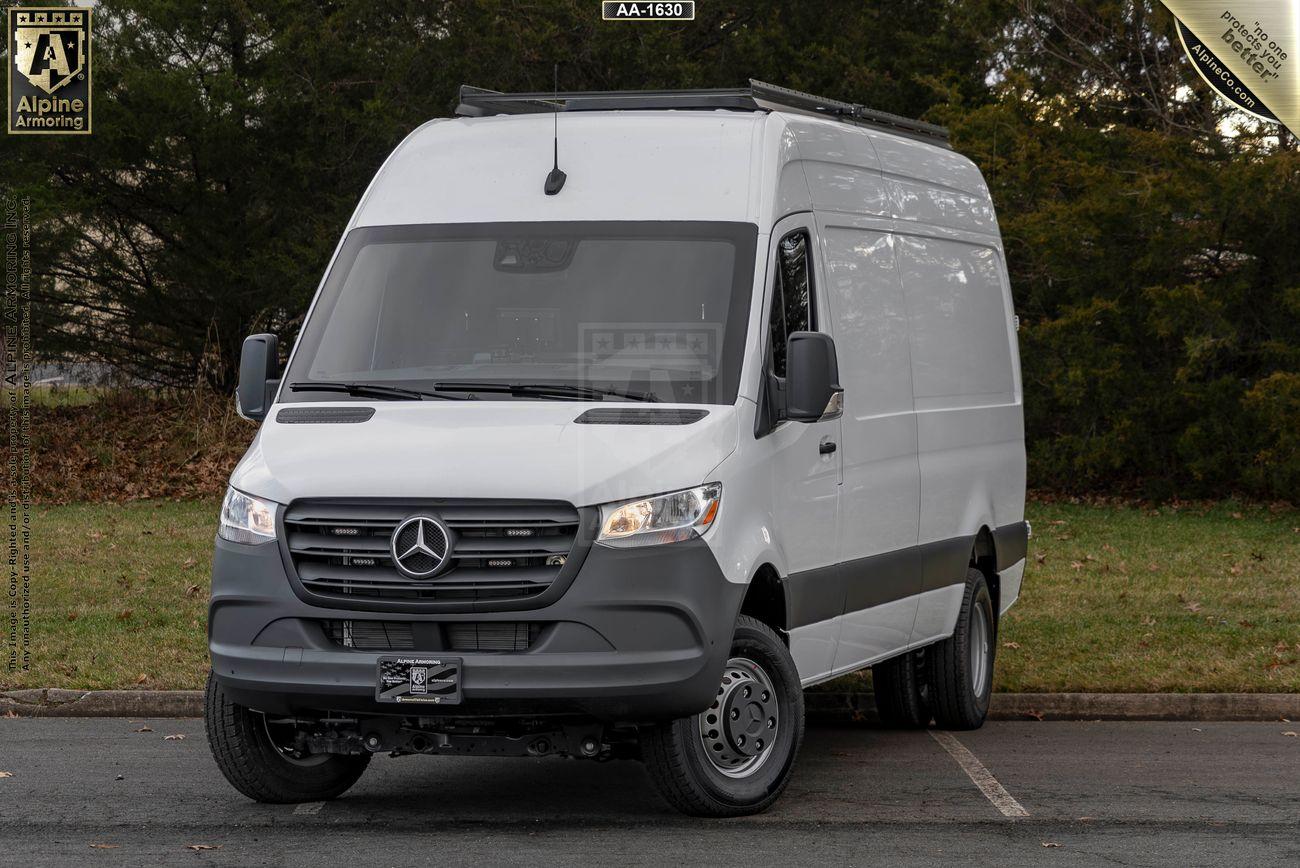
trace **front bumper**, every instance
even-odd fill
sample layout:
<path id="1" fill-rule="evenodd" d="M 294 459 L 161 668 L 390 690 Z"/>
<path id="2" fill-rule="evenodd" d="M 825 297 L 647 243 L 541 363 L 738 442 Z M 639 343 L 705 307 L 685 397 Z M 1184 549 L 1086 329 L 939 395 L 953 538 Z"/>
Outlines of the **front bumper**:
<path id="1" fill-rule="evenodd" d="M 700 712 L 713 700 L 728 653 L 744 587 L 726 580 L 707 544 L 700 540 L 636 549 L 592 548 L 570 588 L 553 604 L 533 610 L 455 614 L 388 614 L 311 606 L 293 593 L 276 544 L 248 546 L 216 540 L 209 624 L 209 643 L 213 673 L 235 702 L 275 714 L 340 711 L 356 714 L 411 714 L 411 709 L 374 701 L 377 657 L 395 652 L 346 649 L 332 642 L 320 625 L 323 620 L 391 620 L 437 622 L 529 621 L 549 625 L 538 642 L 523 652 L 469 652 L 417 647 L 414 651 L 436 651 L 462 657 L 462 705 L 420 708 L 420 716 L 453 716 L 570 714 L 614 721 L 670 719 Z"/>

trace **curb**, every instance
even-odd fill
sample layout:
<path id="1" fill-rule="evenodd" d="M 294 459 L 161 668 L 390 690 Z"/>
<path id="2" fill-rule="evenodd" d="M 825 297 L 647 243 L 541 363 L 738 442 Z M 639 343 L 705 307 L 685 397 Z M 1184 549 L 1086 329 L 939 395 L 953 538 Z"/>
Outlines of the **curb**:
<path id="1" fill-rule="evenodd" d="M 44 688 L 0 692 L 0 716 L 37 717 L 201 717 L 203 712 L 203 690 L 114 690 L 90 691 Z"/>
<path id="2" fill-rule="evenodd" d="M 1243 721 L 1300 720 L 1300 694 L 1210 693 L 1173 694 L 1037 693 L 1003 693 L 993 695 L 989 716 L 993 720 Z M 49 688 L 0 691 L 0 716 L 37 717 L 202 717 L 203 691 L 116 690 L 88 691 Z M 877 720 L 873 696 L 866 692 L 812 692 L 804 694 L 808 718 L 823 722 L 868 722 Z"/>
<path id="3" fill-rule="evenodd" d="M 1271 721 L 1300 719 L 1300 694 L 1226 693 L 996 693 L 992 696 L 989 720 L 1050 720 L 1179 721 Z M 812 692 L 805 694 L 806 711 L 810 719 L 829 721 L 841 720 L 878 721 L 872 693 Z"/>

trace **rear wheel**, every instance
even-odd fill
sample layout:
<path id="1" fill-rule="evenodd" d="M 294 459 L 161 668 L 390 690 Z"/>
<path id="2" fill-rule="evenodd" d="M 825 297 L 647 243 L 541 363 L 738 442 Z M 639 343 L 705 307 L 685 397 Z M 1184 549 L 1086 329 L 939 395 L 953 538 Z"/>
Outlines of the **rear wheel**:
<path id="1" fill-rule="evenodd" d="M 243 794 L 257 801 L 271 803 L 293 803 L 329 800 L 341 795 L 357 781 L 371 760 L 369 754 L 351 756 L 305 753 L 294 746 L 295 726 L 271 719 L 264 714 L 231 702 L 210 672 L 205 697 L 205 723 L 210 748 L 220 770 L 230 783 Z"/>
<path id="2" fill-rule="evenodd" d="M 643 757 L 656 788 L 669 803 L 688 815 L 717 817 L 736 816 L 762 812 L 778 798 L 788 782 L 804 732 L 803 695 L 795 666 L 786 646 L 768 626 L 748 616 L 739 617 L 729 659 L 713 704 L 700 714 L 653 726 L 640 735 Z"/>
<path id="3" fill-rule="evenodd" d="M 962 606 L 954 633 L 951 637 L 930 647 L 929 681 L 936 722 L 942 728 L 964 730 L 980 728 L 986 718 L 990 702 L 996 643 L 996 620 L 986 579 L 978 569 L 970 568 L 968 572 Z"/>
<path id="4" fill-rule="evenodd" d="M 886 726 L 910 729 L 927 727 L 933 717 L 925 675 L 925 650 L 908 653 L 873 666 L 873 687 L 876 706 L 881 720 Z"/>

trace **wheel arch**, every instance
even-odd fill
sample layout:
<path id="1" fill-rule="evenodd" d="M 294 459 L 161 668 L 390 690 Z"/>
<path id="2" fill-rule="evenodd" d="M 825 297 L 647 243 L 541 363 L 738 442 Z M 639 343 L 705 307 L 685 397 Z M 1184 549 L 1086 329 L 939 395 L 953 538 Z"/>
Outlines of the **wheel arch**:
<path id="1" fill-rule="evenodd" d="M 772 628 L 788 643 L 788 584 L 782 581 L 776 567 L 769 562 L 765 562 L 756 569 L 747 589 L 740 608 L 740 614 L 750 616 Z"/>
<path id="2" fill-rule="evenodd" d="M 995 619 L 1000 609 L 1000 583 L 997 566 L 996 542 L 992 531 L 988 525 L 984 523 L 975 535 L 969 566 L 980 571 L 984 575 L 992 600 Z"/>

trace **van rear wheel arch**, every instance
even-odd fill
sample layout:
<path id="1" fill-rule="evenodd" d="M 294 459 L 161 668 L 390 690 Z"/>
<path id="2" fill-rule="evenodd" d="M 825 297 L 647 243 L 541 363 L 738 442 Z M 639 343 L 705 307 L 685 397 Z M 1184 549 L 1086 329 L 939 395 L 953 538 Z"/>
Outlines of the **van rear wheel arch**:
<path id="1" fill-rule="evenodd" d="M 994 620 L 1000 618 L 1000 583 L 997 567 L 996 543 L 989 525 L 982 525 L 976 535 L 969 565 L 969 567 L 978 570 L 984 575 L 993 604 Z"/>

